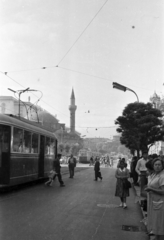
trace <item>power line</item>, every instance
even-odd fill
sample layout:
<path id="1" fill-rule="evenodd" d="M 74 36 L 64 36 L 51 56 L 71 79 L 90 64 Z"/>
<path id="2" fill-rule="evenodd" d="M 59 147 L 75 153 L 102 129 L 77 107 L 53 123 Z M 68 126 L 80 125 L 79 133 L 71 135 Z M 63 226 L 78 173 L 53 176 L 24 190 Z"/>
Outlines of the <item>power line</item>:
<path id="1" fill-rule="evenodd" d="M 73 44 L 64 55 L 61 60 L 60 60 L 56 66 L 46 67 L 38 68 L 28 69 L 17 71 L 9 71 L 12 72 L 19 72 L 28 71 L 32 71 L 42 69 L 57 67 L 59 67 L 59 65 L 68 54 L 78 41 L 87 29 L 91 24 L 93 21 L 97 16 L 106 4 L 108 1 L 109 0 L 105 0 L 107 1 L 102 5 L 98 11 L 87 25 L 80 35 L 79 36 L 75 41 Z M 9 72 L 4 72 L 5 75 L 9 74 L 7 73 Z"/>
<path id="2" fill-rule="evenodd" d="M 4 72 L 0 71 L 0 73 L 5 74 L 7 78 L 8 77 L 9 78 L 22 87 L 25 87 L 19 83 L 19 82 L 7 75 L 7 73 L 8 72 Z"/>
<path id="3" fill-rule="evenodd" d="M 40 100 L 47 105 L 52 108 L 59 113 L 60 113 L 65 116 L 67 117 L 69 116 L 57 110 L 49 104 L 43 100 Z M 12 80 L 22 87 L 25 88 L 25 86 L 21 85 L 19 82 L 12 78 L 6 73 L 5 76 Z M 34 96 L 38 98 L 38 96 L 33 93 L 32 93 Z M 4 74 L 1 70 L 0 73 Z"/>
<path id="4" fill-rule="evenodd" d="M 112 81 L 110 82 L 114 81 L 106 78 L 105 78 L 93 75 L 78 71 L 70 69 L 64 67 L 58 66 L 58 68 L 73 72 L 81 74 L 92 77 L 105 80 L 108 81 Z"/>
<path id="5" fill-rule="evenodd" d="M 91 20 L 82 32 L 73 44 L 62 58 L 59 62 L 58 65 L 59 65 L 68 54 L 78 41 L 87 29 L 96 17 L 102 9 L 104 7 L 108 1 L 108 0 L 101 6 L 101 7 Z"/>
<path id="6" fill-rule="evenodd" d="M 19 83 L 14 79 L 9 76 L 8 73 L 17 72 L 29 71 L 34 70 L 39 70 L 37 69 L 44 70 L 50 68 L 57 68 L 72 72 L 79 73 L 77 74 L 82 74 L 86 76 L 93 77 L 98 79 L 102 79 L 103 80 L 112 82 L 114 80 L 111 80 L 107 78 L 105 78 L 98 76 L 90 74 L 75 70 L 71 69 L 56 65 L 57 66 L 48 66 L 34 69 L 30 69 L 17 71 L 12 71 L 4 72 L 0 71 L 0 73 L 1 73 L 6 76 L 8 77 L 15 82 L 21 86 L 24 87 L 24 86 Z M 153 91 L 151 89 L 145 88 L 139 86 L 133 85 L 130 84 L 131 87 L 135 87 L 149 91 Z"/>

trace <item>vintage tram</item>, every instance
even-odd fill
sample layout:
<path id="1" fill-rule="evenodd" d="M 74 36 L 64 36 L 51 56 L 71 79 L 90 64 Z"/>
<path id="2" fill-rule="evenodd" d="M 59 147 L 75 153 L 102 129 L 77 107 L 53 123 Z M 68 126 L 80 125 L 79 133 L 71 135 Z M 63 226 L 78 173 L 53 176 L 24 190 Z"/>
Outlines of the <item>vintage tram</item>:
<path id="1" fill-rule="evenodd" d="M 56 156 L 57 152 L 57 140 L 56 135 L 39 125 L 39 123 L 34 123 L 25 119 L 16 117 L 17 116 L 0 114 L 0 187 L 17 185 L 45 178 L 47 177 L 49 172 L 52 168 L 53 161 Z"/>
<path id="2" fill-rule="evenodd" d="M 101 154 L 98 152 L 91 151 L 90 149 L 81 149 L 79 150 L 79 154 L 78 159 L 79 157 L 79 163 L 90 163 L 90 159 L 92 156 L 95 160 L 96 157 L 100 157 Z"/>

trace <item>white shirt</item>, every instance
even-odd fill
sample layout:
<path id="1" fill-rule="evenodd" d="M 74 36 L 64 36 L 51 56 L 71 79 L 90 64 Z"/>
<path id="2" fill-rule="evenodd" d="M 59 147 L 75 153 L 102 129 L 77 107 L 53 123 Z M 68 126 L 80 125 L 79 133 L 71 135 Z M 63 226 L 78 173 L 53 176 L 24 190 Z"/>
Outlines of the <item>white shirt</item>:
<path id="1" fill-rule="evenodd" d="M 140 171 L 147 171 L 147 169 L 145 165 L 148 160 L 146 160 L 142 158 L 139 160 L 138 161 L 135 169 L 138 174 L 140 174 Z"/>

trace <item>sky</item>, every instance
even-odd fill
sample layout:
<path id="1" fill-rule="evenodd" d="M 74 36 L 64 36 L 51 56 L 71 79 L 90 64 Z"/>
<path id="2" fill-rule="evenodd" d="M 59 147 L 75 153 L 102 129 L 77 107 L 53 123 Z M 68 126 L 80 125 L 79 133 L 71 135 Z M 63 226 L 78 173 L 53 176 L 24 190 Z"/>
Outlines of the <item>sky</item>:
<path id="1" fill-rule="evenodd" d="M 108 138 L 117 134 L 115 122 L 118 116 L 121 116 L 124 109 L 128 104 L 137 101 L 136 95 L 130 91 L 123 92 L 113 88 L 112 83 L 116 82 L 134 90 L 141 102 L 147 103 L 155 92 L 161 96 L 164 95 L 164 28 L 164 0 L 157 0 L 55 0 L 0 0 L 0 96 L 14 96 L 14 93 L 8 90 L 9 87 L 15 91 L 29 88 L 37 91 L 21 93 L 21 101 L 27 101 L 30 95 L 31 103 L 36 103 L 44 109 L 56 116 L 60 123 L 65 123 L 68 128 L 70 124 L 70 115 L 69 108 L 71 93 L 73 87 L 77 106 L 76 115 L 76 129 L 83 137 L 103 137 Z"/>

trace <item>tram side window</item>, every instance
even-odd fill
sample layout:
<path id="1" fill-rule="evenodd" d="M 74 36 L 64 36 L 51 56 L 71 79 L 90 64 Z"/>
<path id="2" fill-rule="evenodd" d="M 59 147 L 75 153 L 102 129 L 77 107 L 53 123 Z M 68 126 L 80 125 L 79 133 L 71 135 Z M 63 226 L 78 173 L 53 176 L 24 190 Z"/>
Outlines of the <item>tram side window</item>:
<path id="1" fill-rule="evenodd" d="M 18 128 L 15 128 L 14 126 L 13 135 L 13 151 L 16 152 L 23 152 L 23 130 Z"/>
<path id="2" fill-rule="evenodd" d="M 31 152 L 34 153 L 38 153 L 38 141 L 39 137 L 38 134 L 34 134 L 33 132 L 32 137 L 32 147 Z"/>
<path id="3" fill-rule="evenodd" d="M 50 155 L 50 138 L 46 137 L 46 142 L 45 153 L 46 155 Z"/>
<path id="4" fill-rule="evenodd" d="M 55 140 L 53 139 L 51 139 L 50 146 L 50 155 L 55 155 Z"/>
<path id="5" fill-rule="evenodd" d="M 9 131 L 8 127 L 1 125 L 0 126 L 0 155 L 1 157 L 1 152 L 8 152 L 9 150 L 9 146 L 10 138 Z"/>
<path id="6" fill-rule="evenodd" d="M 26 153 L 30 153 L 31 151 L 31 132 L 28 131 L 24 131 L 24 145 L 23 152 Z"/>

